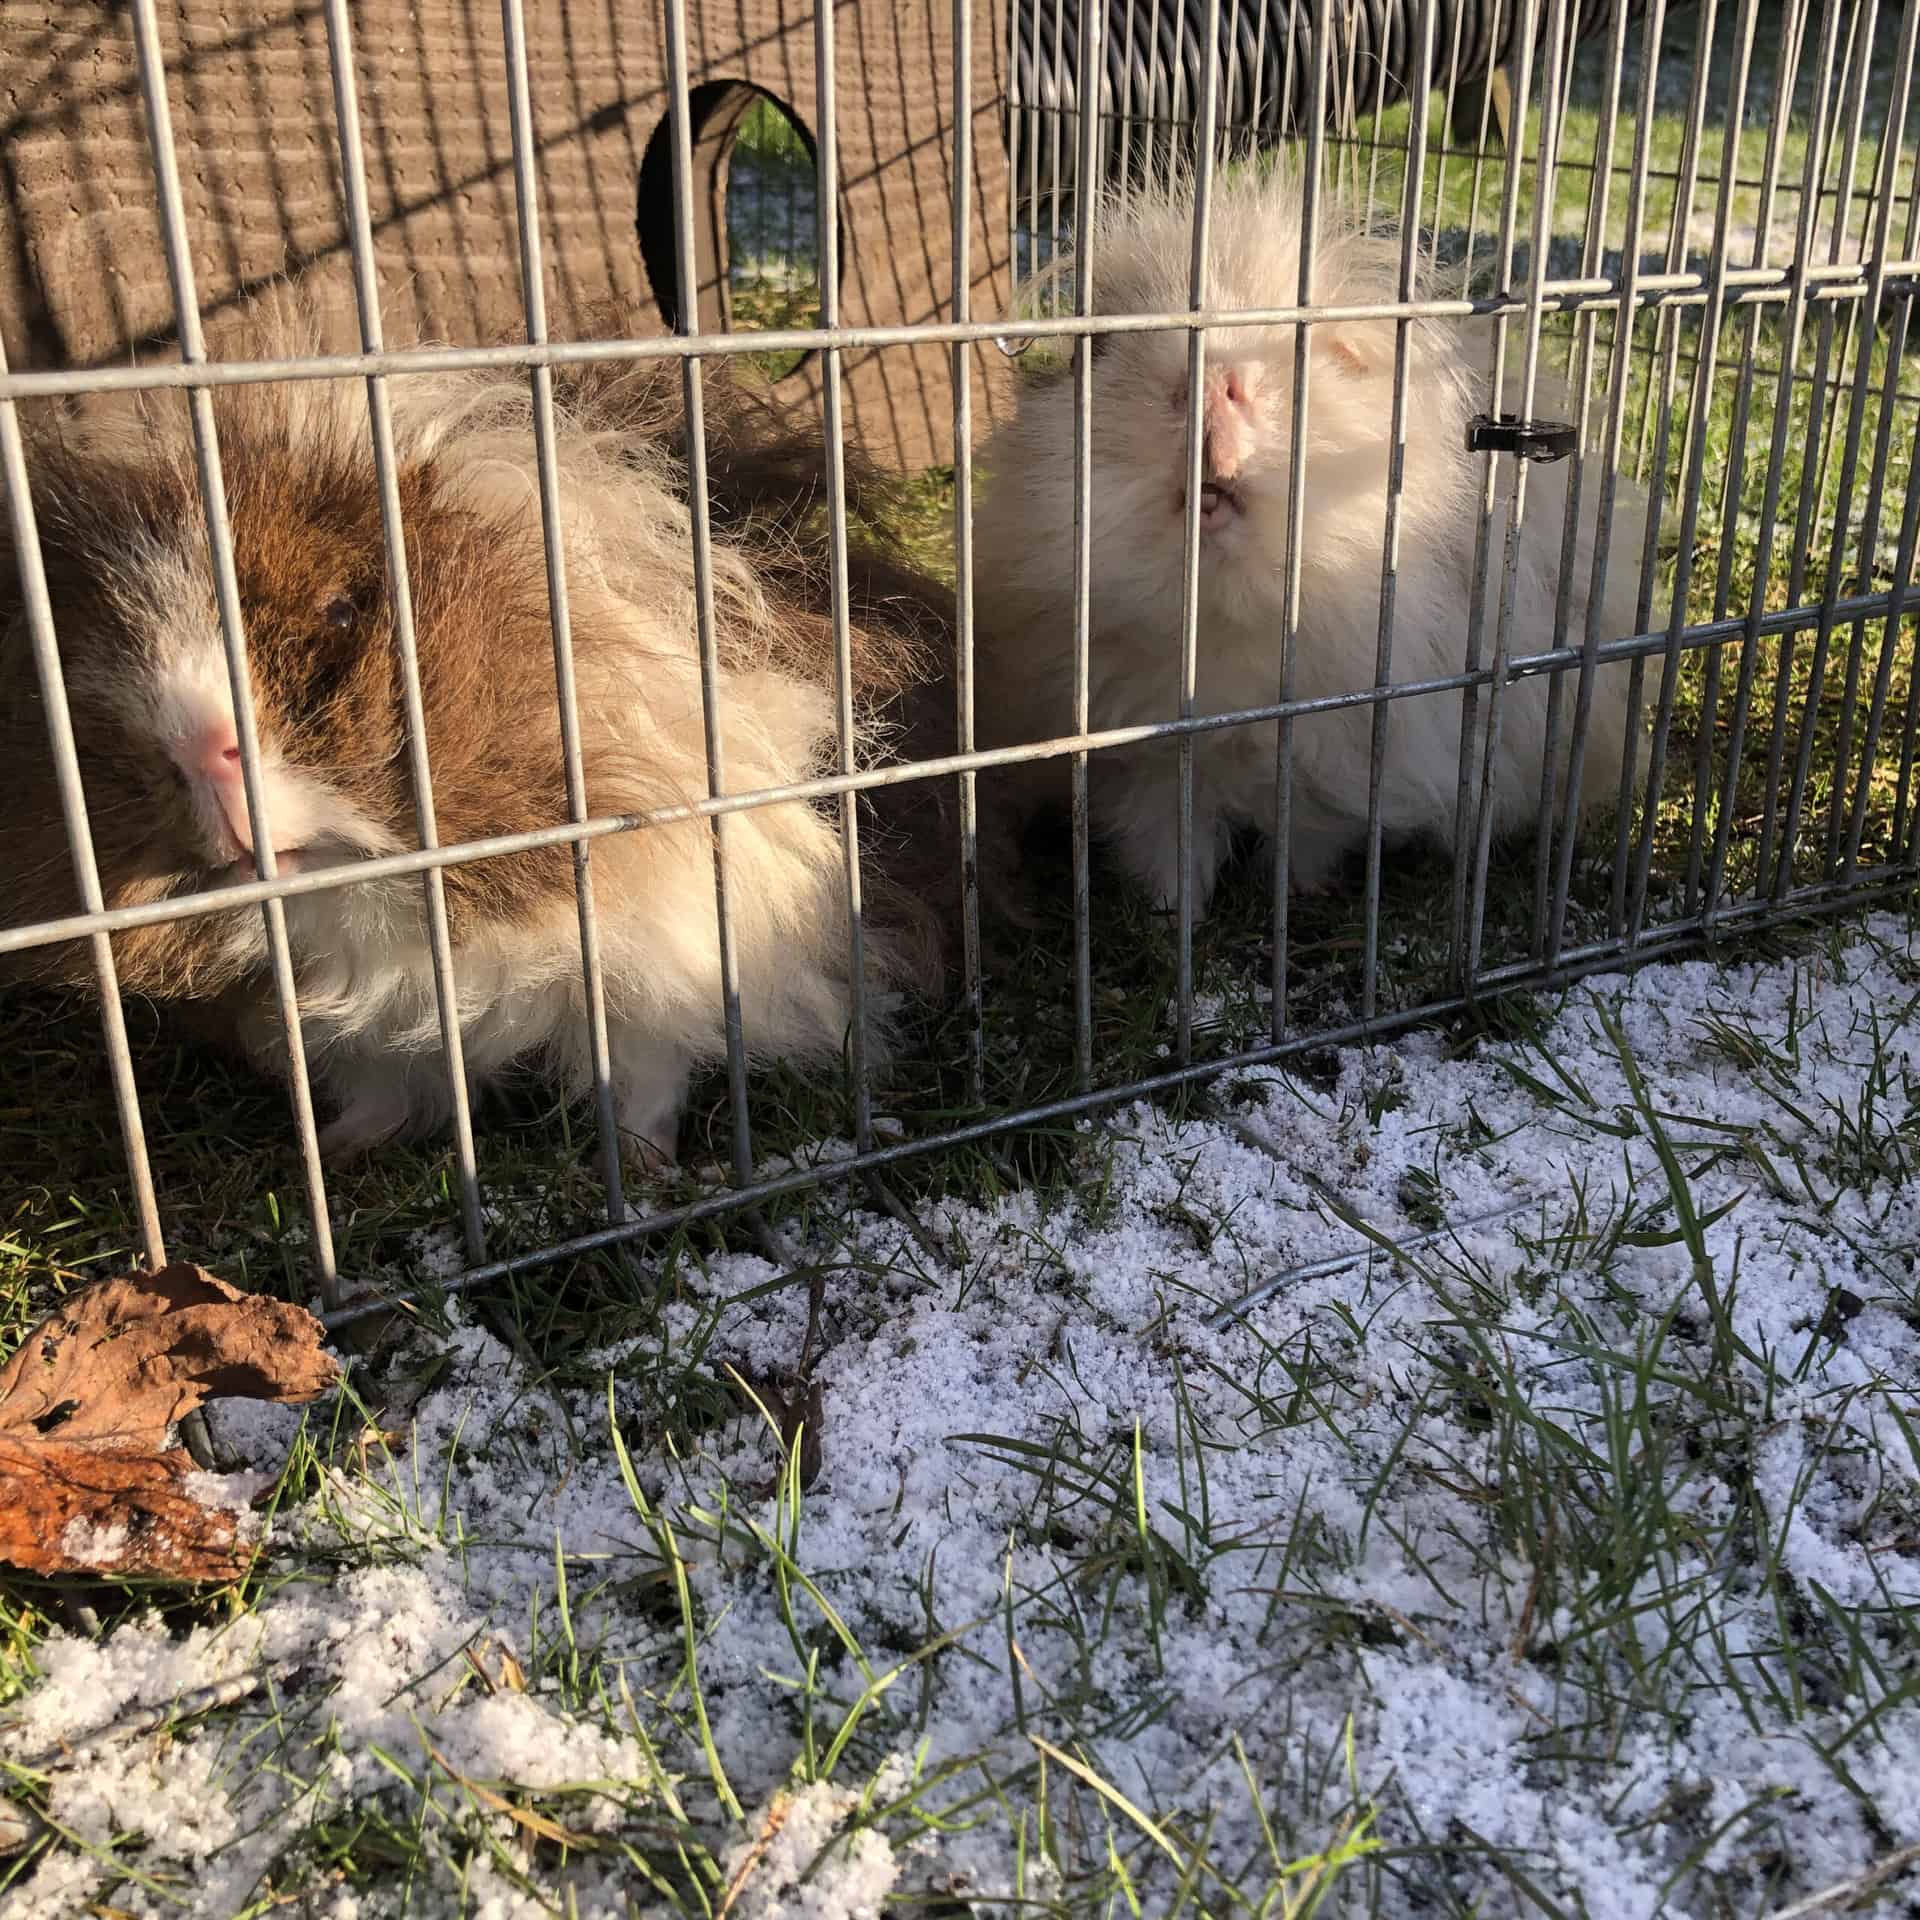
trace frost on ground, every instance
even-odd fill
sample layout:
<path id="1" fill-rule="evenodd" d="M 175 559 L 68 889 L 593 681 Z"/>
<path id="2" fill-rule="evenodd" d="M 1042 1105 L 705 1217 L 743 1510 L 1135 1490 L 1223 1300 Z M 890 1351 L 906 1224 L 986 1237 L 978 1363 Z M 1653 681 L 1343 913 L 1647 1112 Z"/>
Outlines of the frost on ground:
<path id="1" fill-rule="evenodd" d="M 9 1920 L 74 1912 L 526 1913 L 859 1916 L 905 1900 L 943 1912 L 1236 1910 L 1330 1886 L 1333 1909 L 1391 1914 L 1768 1915 L 1920 1842 L 1920 1319 L 1914 1281 L 1920 969 L 1904 927 L 1885 920 L 1810 957 L 1762 966 L 1681 965 L 1593 983 L 1455 1056 L 1434 1033 L 1327 1057 L 1317 1072 L 1230 1082 L 1203 1118 L 1137 1107 L 1084 1134 L 1073 1192 L 930 1210 L 914 1223 L 828 1212 L 785 1267 L 748 1254 L 680 1265 L 659 1328 L 545 1376 L 473 1321 L 459 1323 L 422 1397 L 371 1381 L 295 1441 L 265 1581 L 224 1619 L 41 1638 L 0 1748 L 32 1841 L 14 1854 Z M 818 1337 L 820 1471 L 805 1490 L 731 1380 L 781 1381 L 806 1337 L 809 1272 L 825 1274 Z M 1282 1286 L 1239 1325 L 1209 1325 L 1220 1304 L 1378 1234 L 1403 1242 L 1452 1222 L 1451 1236 Z M 254 1466 L 279 1464 L 297 1420 L 241 1407 L 216 1424 Z"/>

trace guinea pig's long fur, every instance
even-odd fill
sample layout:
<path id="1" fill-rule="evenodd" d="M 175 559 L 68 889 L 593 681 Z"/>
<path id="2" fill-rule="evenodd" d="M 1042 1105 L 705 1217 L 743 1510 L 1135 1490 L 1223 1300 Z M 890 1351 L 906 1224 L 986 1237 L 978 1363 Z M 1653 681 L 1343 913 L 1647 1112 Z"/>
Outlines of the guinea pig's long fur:
<path id="1" fill-rule="evenodd" d="M 1178 716 L 1186 514 L 1187 332 L 1109 334 L 1095 349 L 1092 378 L 1090 719 L 1098 731 Z M 1195 712 L 1202 715 L 1269 706 L 1281 696 L 1296 327 L 1208 329 Z M 975 550 L 980 730 L 986 746 L 1057 737 L 1073 731 L 1074 379 L 1061 371 L 1025 382 L 1014 417 L 988 444 Z M 1397 324 L 1377 318 L 1312 326 L 1295 695 L 1302 700 L 1370 688 L 1375 682 L 1390 456 Z M 1492 325 L 1428 319 L 1411 323 L 1391 680 L 1441 679 L 1465 669 L 1485 457 L 1466 451 L 1469 418 L 1490 406 Z M 1356 705 L 1300 718 L 1293 728 L 1291 875 L 1301 889 L 1324 886 L 1366 833 L 1372 706 Z M 1298 303 L 1302 207 L 1296 178 L 1282 169 L 1219 180 L 1212 201 L 1208 304 L 1227 311 L 1284 308 Z M 1178 748 L 1170 740 L 1092 755 L 1093 825 L 1159 905 L 1177 898 Z M 1192 202 L 1178 193 L 1108 207 L 1094 221 L 1093 288 L 1101 315 L 1187 310 Z M 1380 802 L 1389 840 L 1451 834 L 1461 745 L 1461 695 L 1457 690 L 1391 702 Z M 1194 737 L 1194 903 L 1204 910 L 1232 828 L 1272 823 L 1278 730 L 1271 723 Z M 1510 633 L 1515 658 L 1552 647 L 1570 463 L 1530 468 Z M 1321 208 L 1312 297 L 1319 305 L 1360 306 L 1399 298 L 1400 241 L 1351 214 L 1336 195 Z M 1532 676 L 1507 686 L 1492 781 L 1497 830 L 1520 827 L 1538 813 L 1545 750 L 1546 680 Z M 1616 798 L 1626 737 L 1628 666 L 1597 671 L 1581 798 L 1588 810 Z M 1599 637 L 1633 634 L 1645 503 L 1623 477 L 1615 503 Z M 1565 639 L 1584 643 L 1599 494 L 1597 467 L 1583 486 Z M 1493 658 L 1514 461 L 1501 459 L 1480 663 Z M 1063 762 L 1027 774 L 982 777 L 982 801 L 1030 811 Z M 1542 363 L 1535 415 L 1571 421 L 1568 398 Z M 1577 683 L 1569 676 L 1562 704 L 1560 793 Z M 1515 406 L 1520 342 L 1514 328 L 1506 409 Z"/>
<path id="2" fill-rule="evenodd" d="M 713 525 L 750 556 L 764 592 L 777 608 L 776 630 L 802 673 L 816 675 L 833 650 L 827 467 L 821 437 L 765 388 L 747 385 L 710 361 L 704 371 L 706 492 Z M 908 563 L 899 535 L 908 510 L 902 483 L 850 444 L 840 451 L 849 533 L 845 580 L 857 687 L 885 742 L 887 757 L 901 764 L 948 757 L 958 748 L 955 694 L 950 672 L 955 622 L 953 592 Z M 962 914 L 960 832 L 951 781 L 924 777 L 871 788 L 862 796 L 861 828 L 866 870 L 866 910 L 925 987 L 939 983 L 959 945 Z M 555 373 L 556 392 L 581 422 L 619 422 L 628 438 L 642 422 L 646 449 L 666 448 L 679 479 L 690 463 L 681 366 L 673 359 L 565 362 Z M 613 302 L 586 316 L 588 337 L 629 338 L 642 328 L 631 311 Z M 993 890 L 994 903 L 1020 913 L 1014 876 L 1006 875 Z"/>
<path id="3" fill-rule="evenodd" d="M 107 904 L 148 902 L 254 877 L 228 740 L 235 725 L 185 407 L 168 395 L 36 431 L 28 465 Z M 363 384 L 330 380 L 217 389 L 215 404 L 265 771 L 264 798 L 282 869 L 332 865 L 418 846 Z M 554 825 L 567 818 L 531 404 L 524 372 L 413 373 L 389 381 L 437 828 L 442 844 Z M 707 777 L 689 518 L 659 378 L 560 389 L 557 477 L 588 813 L 624 816 L 705 798 Z M 322 1143 L 331 1155 L 441 1123 L 449 1108 L 422 879 L 412 875 L 286 899 L 286 920 L 313 1073 L 338 1112 Z M 670 1156 L 690 1072 L 725 1053 L 711 827 L 700 816 L 595 838 L 590 853 L 619 1125 L 652 1155 Z M 530 1066 L 567 1095 L 591 1082 L 573 853 L 560 845 L 443 870 L 465 1065 L 476 1084 Z M 827 1064 L 842 1054 L 850 1011 L 849 923 L 837 808 L 789 802 L 726 817 L 728 896 L 745 1036 L 752 1055 Z M 735 542 L 721 525 L 712 548 L 721 748 L 730 792 L 781 787 L 831 771 L 838 757 L 832 637 L 796 542 Z M 0 915 L 14 925 L 78 910 L 12 555 L 0 546 L 0 747 L 9 767 L 9 809 L 0 824 Z M 262 913 L 252 908 L 116 935 L 121 983 L 158 999 L 227 1005 L 250 1052 L 274 1064 Z M 913 684 L 939 613 L 936 594 L 899 615 L 856 605 L 853 670 L 858 713 L 871 717 Z M 895 928 L 869 927 L 870 1007 L 881 1007 L 926 955 L 904 912 Z M 247 345 L 262 355 L 311 350 L 311 324 L 290 302 L 270 311 Z M 13 973 L 83 982 L 92 975 L 84 943 L 14 955 Z M 785 472 L 776 436 L 765 434 L 740 470 L 748 494 L 754 457 Z M 709 380 L 723 422 L 729 387 Z"/>

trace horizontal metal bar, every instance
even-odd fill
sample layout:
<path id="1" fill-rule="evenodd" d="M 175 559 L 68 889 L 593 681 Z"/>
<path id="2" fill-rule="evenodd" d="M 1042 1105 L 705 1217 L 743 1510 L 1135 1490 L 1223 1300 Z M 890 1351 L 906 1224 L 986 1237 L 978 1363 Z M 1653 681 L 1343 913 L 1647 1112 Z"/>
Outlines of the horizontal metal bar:
<path id="1" fill-rule="evenodd" d="M 486 1264 L 439 1282 L 355 1301 L 324 1317 L 331 1331 L 409 1300 L 440 1297 L 566 1260 L 576 1259 L 790 1194 L 1015 1130 L 1075 1119 L 1109 1107 L 1227 1075 L 1282 1064 L 1291 1056 L 1383 1037 L 1468 1011 L 1486 998 L 1515 991 L 1561 987 L 1597 973 L 1716 944 L 1721 933 L 1748 923 L 1777 923 L 1851 910 L 1912 892 L 1920 867 L 1875 868 L 1846 883 L 1823 883 L 1779 903 L 1768 899 L 1719 913 L 1709 925 L 1701 915 L 1644 931 L 1630 959 L 1616 940 L 1568 951 L 1553 966 L 1527 961 L 1485 972 L 1472 993 L 1464 993 L 1173 1070 L 1123 1085 L 1069 1096 L 916 1139 L 807 1167 L 743 1188 L 729 1188 L 706 1199 Z"/>
<path id="2" fill-rule="evenodd" d="M 1433 679 L 1363 689 L 1224 713 L 1151 723 L 814 778 L 808 781 L 654 809 L 642 814 L 611 815 L 349 863 L 145 904 L 0 930 L 0 954 L 89 936 L 238 910 L 270 899 L 327 892 L 456 865 L 698 819 L 1091 752 L 1463 690 L 1491 683 L 1491 667 Z M 1584 650 L 1569 645 L 1508 660 L 1509 681 L 1577 670 Z M 1598 664 L 1664 655 L 1670 636 L 1664 631 L 1605 642 L 1594 653 Z M 1744 637 L 1747 622 L 1730 618 L 1687 630 L 1681 637 L 1680 652 L 1727 645 Z M 1804 605 L 1763 615 L 1757 631 L 1770 635 L 1813 628 L 1823 616 L 1819 605 Z M 1837 601 L 1836 620 L 1885 618 L 1894 596 L 1885 591 Z"/>
<path id="3" fill-rule="evenodd" d="M 1342 323 L 1379 319 L 1460 319 L 1522 315 L 1529 299 L 1491 295 L 1479 298 L 1093 316 L 1067 315 L 996 320 L 737 332 L 495 346 L 410 348 L 386 352 L 15 373 L 0 377 L 0 398 L 17 400 L 94 392 L 233 386 L 278 381 L 595 364 L 635 360 L 863 349 L 1200 329 Z M 1805 283 L 1813 300 L 1839 302 L 1863 299 L 1869 288 L 1860 262 L 1827 265 L 1732 269 L 1725 275 L 1728 305 L 1784 303 L 1796 281 Z M 1620 282 L 1599 278 L 1545 281 L 1542 308 L 1551 314 L 1609 309 L 1620 304 Z M 1639 307 L 1704 305 L 1709 275 L 1674 272 L 1641 277 Z M 1887 263 L 1888 279 L 1920 276 L 1919 258 Z"/>

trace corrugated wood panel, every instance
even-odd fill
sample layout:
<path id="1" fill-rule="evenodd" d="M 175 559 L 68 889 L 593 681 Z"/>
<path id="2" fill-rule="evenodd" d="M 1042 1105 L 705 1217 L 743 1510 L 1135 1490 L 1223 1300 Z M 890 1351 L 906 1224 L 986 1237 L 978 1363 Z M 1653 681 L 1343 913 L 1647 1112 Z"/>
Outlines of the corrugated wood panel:
<path id="1" fill-rule="evenodd" d="M 0 316 L 12 365 L 97 365 L 163 344 L 173 326 L 129 23 L 113 9 L 0 0 Z M 366 0 L 354 9 L 369 188 L 390 326 L 464 343 L 517 332 L 522 315 L 501 25 L 493 0 Z M 317 8 L 174 3 L 160 10 L 171 100 L 200 298 L 211 334 L 260 287 L 290 272 L 349 287 L 324 27 Z M 951 311 L 952 36 L 949 0 L 843 0 L 837 11 L 844 320 L 858 324 L 940 319 Z M 607 0 L 529 0 L 528 35 L 552 324 L 563 335 L 609 296 L 660 324 L 635 234 L 640 163 L 666 111 L 662 16 Z M 736 0 L 689 7 L 695 83 L 739 79 L 764 89 L 816 126 L 813 9 L 797 0 Z M 912 466 L 951 458 L 949 356 L 933 345 L 848 358 L 848 398 L 855 431 L 877 456 Z M 1008 284 L 1005 157 L 1000 103 L 1005 17 L 997 4 L 975 19 L 972 295 L 977 315 L 1001 312 Z M 976 355 L 976 407 L 984 427 L 1004 391 L 1005 369 L 992 348 Z M 791 376 L 795 393 L 818 388 L 815 367 Z"/>

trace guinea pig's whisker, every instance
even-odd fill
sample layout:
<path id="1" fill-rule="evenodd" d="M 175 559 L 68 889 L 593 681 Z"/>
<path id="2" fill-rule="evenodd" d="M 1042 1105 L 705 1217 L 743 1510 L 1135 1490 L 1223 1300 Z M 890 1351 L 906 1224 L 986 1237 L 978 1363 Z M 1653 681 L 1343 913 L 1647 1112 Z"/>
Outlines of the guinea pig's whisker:
<path id="1" fill-rule="evenodd" d="M 152 801 L 148 796 L 136 794 L 129 794 L 104 802 L 97 802 L 89 797 L 87 810 L 90 823 L 113 819 L 134 811 L 151 811 Z"/>
<path id="2" fill-rule="evenodd" d="M 30 883 L 68 862 L 70 857 L 64 848 L 58 852 L 44 857 L 36 863 L 22 867 L 19 871 L 19 880 L 24 883 Z"/>

